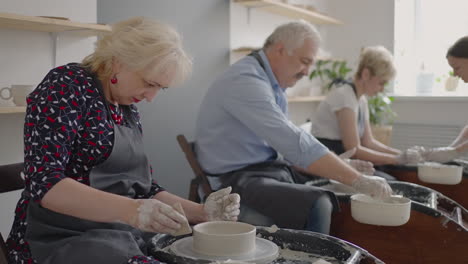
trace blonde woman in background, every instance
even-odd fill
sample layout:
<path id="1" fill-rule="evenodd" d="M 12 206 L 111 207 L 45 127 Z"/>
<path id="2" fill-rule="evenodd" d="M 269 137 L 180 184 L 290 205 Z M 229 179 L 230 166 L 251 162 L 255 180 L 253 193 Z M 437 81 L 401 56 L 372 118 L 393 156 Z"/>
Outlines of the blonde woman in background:
<path id="1" fill-rule="evenodd" d="M 367 97 L 383 92 L 386 84 L 393 79 L 396 73 L 391 53 L 385 48 L 381 46 L 371 46 L 363 49 L 361 54 L 358 68 L 352 81 L 342 80 L 334 80 L 338 86 L 328 94 L 325 100 L 321 102 L 314 118 L 311 133 L 323 144 L 338 154 L 355 148 L 356 152 L 352 158 L 371 162 L 376 165 L 417 163 L 420 159 L 419 152 L 407 150 L 403 152 L 381 143 L 374 138 L 370 127 Z M 390 180 L 396 179 L 389 175 L 376 170 L 376 174 Z"/>
<path id="2" fill-rule="evenodd" d="M 9 263 L 76 264 L 160 263 L 152 257 L 147 256 L 146 244 L 155 232 L 173 234 L 192 223 L 215 220 L 236 220 L 239 213 L 239 195 L 230 193 L 229 187 L 209 195 L 205 204 L 198 204 L 168 193 L 152 179 L 150 165 L 144 151 L 140 119 L 136 104 L 143 100 L 152 101 L 158 92 L 183 81 L 191 69 L 192 62 L 183 49 L 179 34 L 169 26 L 138 17 L 114 24 L 112 32 L 99 40 L 95 51 L 81 63 L 70 63 L 51 70 L 28 98 L 24 137 L 25 156 L 24 161 L 25 187 L 15 212 L 15 219 L 7 243 L 9 251 Z M 176 203 L 180 203 L 187 216 L 171 207 Z"/>

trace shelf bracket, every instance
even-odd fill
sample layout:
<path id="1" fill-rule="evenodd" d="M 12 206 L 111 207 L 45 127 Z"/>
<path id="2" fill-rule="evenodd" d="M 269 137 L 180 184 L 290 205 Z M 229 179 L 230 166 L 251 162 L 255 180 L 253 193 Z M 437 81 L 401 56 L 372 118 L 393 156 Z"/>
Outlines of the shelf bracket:
<path id="1" fill-rule="evenodd" d="M 51 44 L 52 52 L 52 68 L 54 68 L 56 67 L 57 59 L 57 51 L 58 33 L 56 32 L 51 32 L 48 34 L 50 34 L 52 41 L 52 46 Z"/>
<path id="2" fill-rule="evenodd" d="M 247 12 L 247 24 L 249 24 L 250 26 L 251 14 L 252 9 L 256 9 L 261 8 L 266 6 L 270 6 L 270 4 L 261 4 L 263 5 L 250 6 L 246 6 Z"/>

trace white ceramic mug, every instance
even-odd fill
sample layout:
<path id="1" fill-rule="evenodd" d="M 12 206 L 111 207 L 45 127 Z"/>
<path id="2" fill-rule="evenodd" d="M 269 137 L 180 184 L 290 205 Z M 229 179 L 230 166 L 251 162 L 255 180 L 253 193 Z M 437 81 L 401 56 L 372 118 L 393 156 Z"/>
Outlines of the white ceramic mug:
<path id="1" fill-rule="evenodd" d="M 11 98 L 13 98 L 13 103 L 17 106 L 26 106 L 26 97 L 33 91 L 35 87 L 32 85 L 11 85 L 11 87 L 5 87 L 0 89 L 0 96 L 2 99 L 7 100 Z M 8 97 L 4 95 L 5 91 L 9 92 L 8 93 Z"/>

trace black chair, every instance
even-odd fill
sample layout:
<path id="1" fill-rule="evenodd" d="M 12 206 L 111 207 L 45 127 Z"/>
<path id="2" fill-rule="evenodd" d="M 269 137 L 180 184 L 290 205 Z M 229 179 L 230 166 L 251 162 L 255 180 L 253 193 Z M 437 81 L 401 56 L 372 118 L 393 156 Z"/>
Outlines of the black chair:
<path id="1" fill-rule="evenodd" d="M 14 164 L 0 165 L 0 177 L 1 181 L 0 188 L 0 193 L 4 193 L 12 191 L 19 190 L 24 188 L 24 181 L 20 174 L 23 170 L 23 163 L 16 163 Z M 7 258 L 8 252 L 5 241 L 0 233 L 0 264 L 8 264 Z"/>

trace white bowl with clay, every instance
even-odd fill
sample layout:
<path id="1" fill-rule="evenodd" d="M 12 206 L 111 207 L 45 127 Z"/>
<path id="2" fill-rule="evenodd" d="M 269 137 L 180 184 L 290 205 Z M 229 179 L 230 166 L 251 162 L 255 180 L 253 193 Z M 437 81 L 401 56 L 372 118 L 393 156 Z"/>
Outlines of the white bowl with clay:
<path id="1" fill-rule="evenodd" d="M 385 226 L 399 226 L 407 223 L 410 217 L 411 209 L 411 200 L 405 197 L 394 195 L 384 200 L 376 200 L 365 194 L 356 194 L 351 196 L 351 212 L 352 216 L 357 222 L 374 225 Z"/>
<path id="2" fill-rule="evenodd" d="M 463 173 L 463 167 L 454 165 L 447 165 L 434 162 L 427 162 L 418 164 L 418 178 L 422 181 L 428 183 L 439 184 L 454 185 L 460 183 L 462 179 Z"/>
<path id="3" fill-rule="evenodd" d="M 252 225 L 240 222 L 224 221 L 212 221 L 195 225 L 193 228 L 193 251 L 203 255 L 214 256 L 236 256 L 248 254 L 255 251 L 256 231 L 256 227 Z"/>

